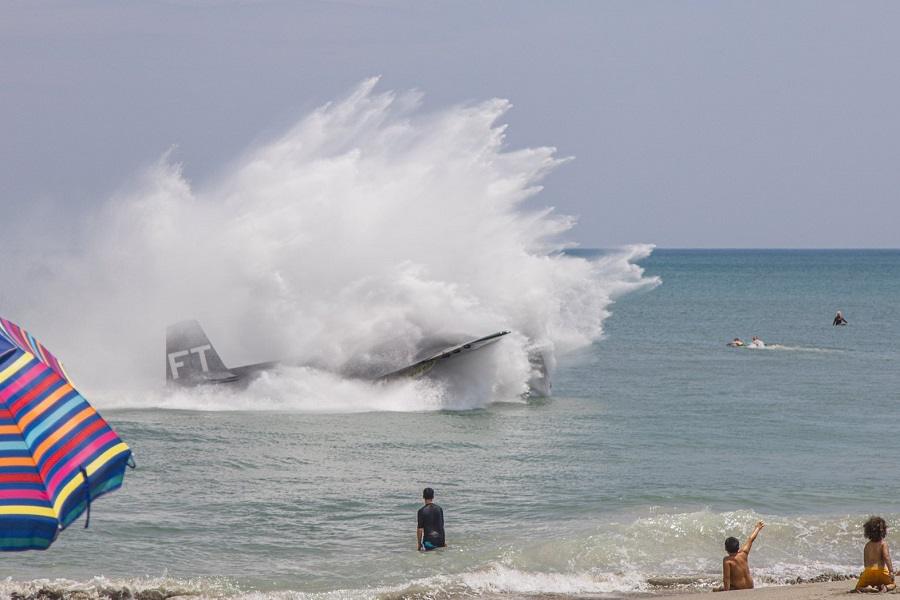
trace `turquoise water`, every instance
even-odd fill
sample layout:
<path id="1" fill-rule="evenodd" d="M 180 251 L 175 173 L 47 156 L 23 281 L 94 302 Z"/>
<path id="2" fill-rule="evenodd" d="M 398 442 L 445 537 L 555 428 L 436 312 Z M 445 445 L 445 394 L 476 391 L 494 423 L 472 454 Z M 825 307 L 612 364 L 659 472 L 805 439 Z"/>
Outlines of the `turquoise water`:
<path id="1" fill-rule="evenodd" d="M 95 503 L 90 530 L 74 525 L 46 552 L 4 556 L 7 590 L 40 586 L 30 580 L 67 578 L 51 585 L 95 590 L 126 586 L 221 596 L 262 595 L 362 597 L 567 594 L 584 595 L 653 592 L 676 579 L 687 587 L 708 588 L 718 575 L 725 536 L 745 536 L 758 518 L 767 521 L 750 561 L 759 583 L 783 583 L 802 578 L 847 576 L 859 570 L 862 520 L 870 513 L 883 514 L 894 525 L 900 518 L 897 424 L 900 372 L 900 251 L 656 251 L 641 265 L 664 282 L 657 288 L 625 297 L 613 306 L 603 341 L 560 358 L 552 397 L 467 411 L 329 413 L 298 410 L 235 411 L 140 408 L 105 410 L 104 415 L 134 449 L 139 469 L 127 474 L 124 489 Z M 415 513 L 423 486 L 433 486 L 446 515 L 449 549 L 425 555 L 415 552 Z M 771 348 L 760 350 L 726 348 L 727 340 L 759 334 Z M 837 308 L 850 320 L 847 327 L 830 326 Z"/>

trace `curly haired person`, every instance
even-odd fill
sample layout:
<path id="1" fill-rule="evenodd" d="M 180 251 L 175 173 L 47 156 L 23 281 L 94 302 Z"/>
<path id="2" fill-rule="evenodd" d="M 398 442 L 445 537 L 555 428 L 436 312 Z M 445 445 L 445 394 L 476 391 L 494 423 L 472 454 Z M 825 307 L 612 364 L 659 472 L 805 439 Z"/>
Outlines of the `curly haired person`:
<path id="1" fill-rule="evenodd" d="M 887 525 L 884 518 L 873 516 L 864 525 L 864 532 L 869 541 L 864 545 L 864 570 L 856 585 L 855 591 L 864 592 L 875 592 L 890 591 L 895 588 L 894 574 L 888 545 L 885 539 L 887 532 Z"/>

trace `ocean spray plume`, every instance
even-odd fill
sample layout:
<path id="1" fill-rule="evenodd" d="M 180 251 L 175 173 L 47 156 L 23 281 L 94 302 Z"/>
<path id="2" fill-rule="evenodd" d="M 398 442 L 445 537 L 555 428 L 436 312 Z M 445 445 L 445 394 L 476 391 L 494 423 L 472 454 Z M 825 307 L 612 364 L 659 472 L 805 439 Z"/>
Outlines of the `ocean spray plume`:
<path id="1" fill-rule="evenodd" d="M 69 368 L 88 385 L 105 389 L 159 385 L 164 326 L 182 318 L 199 317 L 228 364 L 289 357 L 326 371 L 340 371 L 352 361 L 387 350 L 398 365 L 411 362 L 418 345 L 429 336 L 462 333 L 478 335 L 504 328 L 516 332 L 478 375 L 485 378 L 462 406 L 519 397 L 529 376 L 526 347 L 535 344 L 561 353 L 599 339 L 610 303 L 621 294 L 652 283 L 633 262 L 649 253 L 650 247 L 636 247 L 592 261 L 559 253 L 573 220 L 547 209 L 525 209 L 523 203 L 540 191 L 539 181 L 562 162 L 551 148 L 504 150 L 504 127 L 496 123 L 510 105 L 503 99 L 423 113 L 419 93 L 375 92 L 375 78 L 360 84 L 348 97 L 315 110 L 278 139 L 251 150 L 217 181 L 195 189 L 167 154 L 130 188 L 115 195 L 100 211 L 87 217 L 77 250 L 44 256 L 20 255 L 2 266 L 6 282 L 27 282 L 27 292 L 6 295 L 10 315 L 26 321 L 70 360 Z M 66 345 L 93 348 L 89 355 L 71 352 Z"/>

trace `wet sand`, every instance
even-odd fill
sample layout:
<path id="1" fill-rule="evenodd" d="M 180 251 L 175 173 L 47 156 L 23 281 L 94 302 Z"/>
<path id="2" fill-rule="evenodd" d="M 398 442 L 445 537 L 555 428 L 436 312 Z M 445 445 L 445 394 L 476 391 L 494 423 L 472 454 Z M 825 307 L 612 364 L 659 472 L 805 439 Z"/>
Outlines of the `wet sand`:
<path id="1" fill-rule="evenodd" d="M 660 595 L 662 597 L 683 600 L 813 600 L 874 598 L 887 595 L 894 597 L 900 590 L 896 590 L 885 594 L 851 594 L 856 580 L 831 581 L 830 582 L 777 586 L 760 587 L 750 590 L 743 590 L 717 593 L 709 592 L 697 592 L 680 594 L 676 593 Z"/>

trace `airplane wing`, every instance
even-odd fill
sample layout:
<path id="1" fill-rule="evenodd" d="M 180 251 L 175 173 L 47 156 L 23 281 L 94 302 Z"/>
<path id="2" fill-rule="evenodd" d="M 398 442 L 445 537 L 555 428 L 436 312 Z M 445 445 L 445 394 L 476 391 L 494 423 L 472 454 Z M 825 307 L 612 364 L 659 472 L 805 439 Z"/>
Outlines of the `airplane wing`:
<path id="1" fill-rule="evenodd" d="M 500 331 L 487 336 L 466 342 L 462 344 L 445 349 L 435 354 L 403 368 L 386 374 L 376 378 L 380 381 L 389 380 L 406 377 L 413 378 L 420 376 L 428 372 L 440 361 L 449 359 L 457 355 L 473 351 L 481 348 L 497 341 L 502 337 L 510 333 L 509 331 Z"/>

